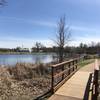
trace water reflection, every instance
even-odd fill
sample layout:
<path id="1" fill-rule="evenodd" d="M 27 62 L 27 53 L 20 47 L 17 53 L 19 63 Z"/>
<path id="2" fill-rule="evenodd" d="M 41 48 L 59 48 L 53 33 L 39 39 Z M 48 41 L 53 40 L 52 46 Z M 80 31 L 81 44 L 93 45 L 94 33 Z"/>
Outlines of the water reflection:
<path id="1" fill-rule="evenodd" d="M 0 55 L 0 65 L 14 65 L 18 62 L 22 62 L 23 64 L 23 62 L 30 63 L 39 63 L 40 62 L 44 63 L 48 63 L 52 61 L 53 61 L 52 55 L 54 54 L 34 54 L 32 55 Z"/>

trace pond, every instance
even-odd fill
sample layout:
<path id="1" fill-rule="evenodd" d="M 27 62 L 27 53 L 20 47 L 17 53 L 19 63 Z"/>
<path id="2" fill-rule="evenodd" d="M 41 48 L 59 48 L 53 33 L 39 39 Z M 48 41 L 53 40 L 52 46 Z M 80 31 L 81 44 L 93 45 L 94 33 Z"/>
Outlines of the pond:
<path id="1" fill-rule="evenodd" d="M 15 55 L 11 54 L 12 55 L 9 54 L 5 55 L 7 54 L 3 55 L 0 55 L 0 65 L 14 65 L 19 62 L 20 63 L 25 63 L 23 62 L 28 63 L 36 63 L 37 62 L 48 63 L 52 61 L 53 61 L 53 54 L 25 54 L 17 55 L 13 54 Z"/>

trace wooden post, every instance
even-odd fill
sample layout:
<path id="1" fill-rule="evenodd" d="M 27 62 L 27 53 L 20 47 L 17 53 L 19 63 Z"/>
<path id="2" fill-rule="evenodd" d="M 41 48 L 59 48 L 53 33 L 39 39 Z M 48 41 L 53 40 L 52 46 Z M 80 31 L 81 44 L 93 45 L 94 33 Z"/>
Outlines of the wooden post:
<path id="1" fill-rule="evenodd" d="M 98 60 L 96 58 L 95 62 L 94 71 L 94 93 L 93 98 L 95 98 L 95 100 L 97 100 L 98 94 L 98 85 L 99 87 L 98 82 L 98 75 L 99 69 Z"/>
<path id="2" fill-rule="evenodd" d="M 77 64 L 78 64 L 78 60 L 76 60 L 76 64 Z M 76 65 L 76 69 L 77 69 L 77 65 Z"/>
<path id="3" fill-rule="evenodd" d="M 62 71 L 64 71 L 64 65 L 60 66 L 62 67 Z M 62 81 L 64 78 L 64 72 L 62 75 Z"/>
<path id="4" fill-rule="evenodd" d="M 95 90 L 95 95 L 94 93 L 95 100 L 97 100 L 98 94 L 98 70 L 95 70 L 94 74 L 94 78 Z"/>
<path id="5" fill-rule="evenodd" d="M 74 64 L 75 64 L 73 60 L 73 72 L 74 70 L 74 66 L 75 68 Z"/>
<path id="6" fill-rule="evenodd" d="M 54 91 L 54 67 L 52 67 L 51 72 L 52 76 L 50 77 L 52 77 L 51 84 L 51 91 L 53 95 Z"/>
<path id="7" fill-rule="evenodd" d="M 70 75 L 70 61 L 68 64 L 69 72 L 68 70 L 68 75 Z"/>

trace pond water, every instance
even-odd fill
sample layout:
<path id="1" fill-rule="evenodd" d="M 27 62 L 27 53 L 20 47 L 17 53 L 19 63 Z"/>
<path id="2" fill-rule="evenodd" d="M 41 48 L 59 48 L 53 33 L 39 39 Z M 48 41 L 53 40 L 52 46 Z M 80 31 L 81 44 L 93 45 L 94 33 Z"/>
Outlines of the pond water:
<path id="1" fill-rule="evenodd" d="M 0 55 L 0 65 L 14 65 L 19 62 L 20 63 L 25 63 L 23 62 L 28 63 L 36 63 L 37 62 L 48 63 L 52 61 L 53 61 L 53 54 L 30 54 L 24 55 L 26 54 L 16 55 L 11 55 L 13 54 L 9 55 L 8 54 L 6 55 Z"/>

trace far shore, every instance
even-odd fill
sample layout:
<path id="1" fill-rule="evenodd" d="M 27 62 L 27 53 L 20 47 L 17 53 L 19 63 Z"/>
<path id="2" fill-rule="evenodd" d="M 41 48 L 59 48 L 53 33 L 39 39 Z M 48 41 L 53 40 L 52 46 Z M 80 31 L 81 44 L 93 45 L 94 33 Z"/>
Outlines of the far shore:
<path id="1" fill-rule="evenodd" d="M 30 55 L 34 54 L 32 55 L 37 54 L 54 54 L 54 52 L 32 52 L 34 53 L 28 52 L 0 52 L 0 55 Z"/>

